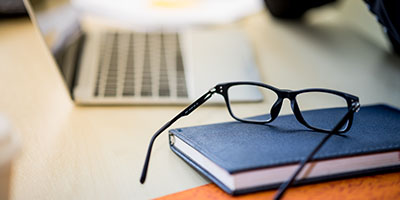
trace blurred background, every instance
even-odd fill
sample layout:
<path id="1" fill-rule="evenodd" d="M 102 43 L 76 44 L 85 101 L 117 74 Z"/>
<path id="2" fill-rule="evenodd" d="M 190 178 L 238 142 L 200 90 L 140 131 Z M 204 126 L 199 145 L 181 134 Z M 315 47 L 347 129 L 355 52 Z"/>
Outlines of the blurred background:
<path id="1" fill-rule="evenodd" d="M 296 20 L 303 19 L 305 15 L 309 10 L 329 4 L 335 4 L 342 3 L 337 0 L 303 0 L 301 1 L 291 0 L 192 0 L 93 0 L 71 0 L 72 5 L 92 15 L 100 16 L 132 27 L 147 26 L 176 26 L 221 24 L 232 22 L 259 11 L 266 8 L 271 15 L 278 19 L 285 19 Z M 376 22 L 382 26 L 382 30 L 387 36 L 387 40 L 391 43 L 391 47 L 398 55 L 400 52 L 400 38 L 399 34 L 400 30 L 400 3 L 396 1 L 378 0 L 364 0 L 365 7 L 368 7 L 372 14 L 376 16 Z M 0 17 L 17 17 L 26 16 L 26 10 L 22 0 L 0 0 Z M 57 3 L 68 3 L 70 0 L 56 0 Z M 348 15 L 348 20 L 352 20 L 353 16 Z"/>

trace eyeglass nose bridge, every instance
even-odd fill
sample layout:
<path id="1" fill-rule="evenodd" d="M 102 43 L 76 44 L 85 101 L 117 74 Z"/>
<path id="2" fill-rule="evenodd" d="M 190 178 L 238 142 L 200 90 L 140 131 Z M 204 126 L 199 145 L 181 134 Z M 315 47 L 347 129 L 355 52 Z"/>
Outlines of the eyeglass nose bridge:
<path id="1" fill-rule="evenodd" d="M 288 99 L 291 103 L 291 105 L 293 112 L 295 112 L 294 108 L 293 110 L 294 104 L 297 104 L 295 100 L 295 96 L 297 96 L 290 90 L 279 90 L 281 91 L 277 92 L 278 97 L 277 99 L 271 108 L 270 113 L 271 118 L 270 119 L 268 122 L 270 122 L 277 118 L 280 112 L 281 108 L 283 104 L 284 99 Z"/>
<path id="2" fill-rule="evenodd" d="M 289 99 L 291 101 L 295 98 L 296 94 L 296 93 L 290 90 L 286 89 L 282 89 L 277 92 L 278 98 L 279 98 L 283 101 L 285 99 Z"/>

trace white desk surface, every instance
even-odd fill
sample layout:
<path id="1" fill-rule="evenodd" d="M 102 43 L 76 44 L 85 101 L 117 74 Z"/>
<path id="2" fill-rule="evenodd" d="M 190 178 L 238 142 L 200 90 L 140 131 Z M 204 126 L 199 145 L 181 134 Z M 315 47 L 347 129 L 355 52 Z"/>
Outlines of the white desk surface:
<path id="1" fill-rule="evenodd" d="M 70 98 L 54 63 L 50 58 L 28 18 L 0 20 L 0 112 L 7 114 L 21 134 L 23 145 L 22 150 L 15 162 L 11 184 L 11 199 L 145 199 L 157 197 L 209 183 L 169 150 L 166 134 L 162 135 L 155 144 L 146 185 L 139 184 L 139 177 L 148 143 L 151 136 L 160 126 L 185 107 L 181 106 L 155 106 L 89 107 L 75 106 Z M 400 58 L 389 54 L 389 46 L 374 19 L 369 13 L 361 1 L 345 1 L 335 7 L 321 9 L 311 13 L 305 23 L 284 22 L 273 20 L 267 13 L 261 12 L 238 22 L 233 25 L 244 29 L 250 38 L 264 82 L 280 88 L 297 89 L 312 87 L 324 87 L 340 90 L 359 96 L 362 104 L 383 102 L 400 107 Z M 173 127 L 179 127 L 232 120 L 224 106 L 203 106 L 189 116 L 176 123 Z M 290 113 L 289 105 L 285 103 L 283 113 Z"/>

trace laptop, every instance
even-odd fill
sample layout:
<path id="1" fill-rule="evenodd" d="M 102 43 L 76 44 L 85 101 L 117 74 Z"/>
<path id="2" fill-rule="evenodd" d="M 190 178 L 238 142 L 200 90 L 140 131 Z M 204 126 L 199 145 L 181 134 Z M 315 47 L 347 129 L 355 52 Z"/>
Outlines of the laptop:
<path id="1" fill-rule="evenodd" d="M 238 81 L 242 80 L 259 81 L 259 75 L 250 46 L 244 34 L 237 29 L 231 28 L 224 29 L 208 28 L 189 28 L 177 31 L 163 30 L 141 31 L 106 25 L 100 23 L 74 7 L 70 2 L 63 0 L 24 0 L 32 21 L 39 30 L 39 32 L 62 74 L 71 94 L 72 99 L 79 105 L 123 105 L 146 104 L 186 104 L 191 102 L 218 83 L 228 81 Z M 259 101 L 263 98 L 255 91 L 253 96 L 248 94 L 235 97 L 234 102 Z"/>

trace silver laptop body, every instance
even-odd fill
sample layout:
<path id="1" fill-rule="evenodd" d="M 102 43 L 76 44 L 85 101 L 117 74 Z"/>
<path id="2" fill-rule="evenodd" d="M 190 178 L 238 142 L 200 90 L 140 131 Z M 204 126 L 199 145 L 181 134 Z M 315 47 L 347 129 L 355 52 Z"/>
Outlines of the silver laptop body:
<path id="1" fill-rule="evenodd" d="M 78 11 L 68 1 L 40 0 L 25 0 L 31 19 L 38 28 L 40 33 L 56 62 L 76 103 L 86 105 L 153 104 L 185 104 L 189 103 L 219 82 L 246 80 L 259 81 L 259 76 L 250 47 L 243 33 L 236 29 L 207 29 L 193 28 L 178 32 L 164 31 L 135 31 L 107 26 L 97 25 L 84 17 L 85 15 Z M 235 101 L 261 101 L 260 94 L 236 97 Z"/>

